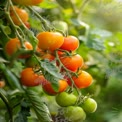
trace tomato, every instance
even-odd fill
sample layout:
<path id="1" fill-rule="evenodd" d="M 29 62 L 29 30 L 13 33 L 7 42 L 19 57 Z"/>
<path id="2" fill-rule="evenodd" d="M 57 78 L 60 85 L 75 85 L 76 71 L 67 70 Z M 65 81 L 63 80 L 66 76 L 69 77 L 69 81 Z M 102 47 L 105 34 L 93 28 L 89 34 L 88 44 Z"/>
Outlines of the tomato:
<path id="1" fill-rule="evenodd" d="M 37 36 L 38 41 L 39 39 L 38 46 L 39 48 L 43 50 L 48 50 L 53 51 L 58 48 L 61 47 L 62 43 L 63 45 L 64 39 L 64 38 L 62 34 L 57 32 L 40 32 Z"/>
<path id="2" fill-rule="evenodd" d="M 74 36 L 68 36 L 64 38 L 64 42 L 60 48 L 61 49 L 69 51 L 73 51 L 77 49 L 79 46 L 79 40 Z"/>
<path id="3" fill-rule="evenodd" d="M 35 57 L 34 56 L 30 56 L 32 57 L 27 58 L 25 63 L 27 67 L 33 67 L 31 68 L 38 67 L 39 67 L 39 63 Z"/>
<path id="4" fill-rule="evenodd" d="M 48 94 L 51 95 L 55 95 L 62 92 L 66 90 L 68 86 L 67 82 L 65 80 L 61 80 L 57 81 L 59 82 L 59 88 L 58 92 L 55 91 L 52 86 L 50 82 L 46 80 L 45 79 L 45 83 L 44 81 L 42 85 L 44 91 Z"/>
<path id="5" fill-rule="evenodd" d="M 68 31 L 68 27 L 67 23 L 63 21 L 59 21 L 58 19 L 58 21 L 56 20 L 52 22 L 52 23 L 55 28 L 64 32 L 67 32 Z"/>
<path id="6" fill-rule="evenodd" d="M 5 82 L 4 81 L 0 81 L 0 88 L 3 88 L 5 86 Z"/>
<path id="7" fill-rule="evenodd" d="M 51 61 L 53 61 L 55 58 L 52 54 L 46 53 L 42 56 L 40 57 L 43 59 L 47 59 Z"/>
<path id="8" fill-rule="evenodd" d="M 28 5 L 26 6 L 31 5 L 36 5 L 44 1 L 42 0 L 12 0 L 14 3 L 22 5 Z"/>
<path id="9" fill-rule="evenodd" d="M 39 75 L 34 72 L 32 68 L 27 68 L 25 69 L 21 72 L 20 81 L 22 85 L 30 87 L 35 86 L 37 86 L 43 83 L 44 79 L 43 75 Z"/>
<path id="10" fill-rule="evenodd" d="M 27 19 L 29 19 L 28 14 L 24 9 L 21 9 L 15 6 L 14 7 L 14 8 L 17 14 L 24 24 L 25 23 L 29 20 Z M 14 23 L 15 24 L 20 26 L 21 24 L 19 20 L 14 12 L 12 8 L 10 10 L 10 15 Z"/>
<path id="11" fill-rule="evenodd" d="M 77 68 L 81 68 L 82 67 L 84 62 L 82 57 L 78 54 L 74 55 L 70 57 L 69 56 L 65 57 L 60 57 L 60 59 L 63 65 L 68 69 L 74 72 L 75 72 L 79 69 Z"/>
<path id="12" fill-rule="evenodd" d="M 5 48 L 6 53 L 10 56 L 17 52 L 19 49 L 20 47 L 21 49 L 21 45 L 19 39 L 15 38 L 14 38 L 12 39 L 11 39 L 6 43 Z M 28 50 L 33 50 L 33 49 L 32 45 L 28 42 L 26 42 L 28 41 L 24 42 L 25 49 Z M 21 55 L 20 54 L 19 58 L 26 58 L 30 56 L 26 54 L 25 54 Z"/>
<path id="13" fill-rule="evenodd" d="M 80 122 L 84 120 L 85 120 L 86 116 L 86 114 L 82 108 L 77 106 L 69 106 L 65 108 L 64 109 L 64 117 L 68 119 L 69 121 L 74 122 L 79 121 Z"/>
<path id="14" fill-rule="evenodd" d="M 56 100 L 57 104 L 61 106 L 62 107 L 70 106 L 75 104 L 77 100 L 77 97 L 76 96 L 72 94 L 68 94 L 67 92 L 63 92 L 61 93 L 56 96 Z"/>
<path id="15" fill-rule="evenodd" d="M 81 89 L 81 88 L 85 88 L 91 85 L 92 83 L 93 78 L 92 77 L 90 74 L 85 71 L 81 71 L 80 69 L 78 77 L 74 76 L 72 78 L 74 82 L 74 83 L 77 87 Z M 72 85 L 72 82 L 68 79 L 67 81 L 69 85 Z"/>
<path id="16" fill-rule="evenodd" d="M 94 113 L 96 111 L 97 107 L 97 103 L 94 99 L 90 98 L 88 98 L 83 102 L 85 103 L 81 104 L 81 106 L 84 110 L 85 112 L 90 113 Z"/>

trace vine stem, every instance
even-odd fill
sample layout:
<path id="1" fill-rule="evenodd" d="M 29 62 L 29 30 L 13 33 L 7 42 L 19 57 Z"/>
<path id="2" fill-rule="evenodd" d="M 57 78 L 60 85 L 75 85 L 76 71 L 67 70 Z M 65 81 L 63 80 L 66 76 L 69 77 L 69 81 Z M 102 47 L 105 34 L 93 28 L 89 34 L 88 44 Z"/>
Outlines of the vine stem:
<path id="1" fill-rule="evenodd" d="M 37 12 L 31 7 L 29 5 L 27 8 L 31 11 L 41 20 L 42 26 L 45 31 L 49 29 L 50 31 L 51 29 L 48 25 L 47 21 Z M 44 25 L 44 26 L 43 27 L 43 25 Z"/>
<path id="2" fill-rule="evenodd" d="M 8 100 L 2 92 L 0 89 L 0 96 L 3 101 L 5 104 L 7 108 L 8 114 L 9 112 L 10 122 L 14 122 L 13 117 L 13 115 L 11 107 L 9 105 L 9 101 Z"/>
<path id="3" fill-rule="evenodd" d="M 10 4 L 12 6 L 12 8 L 14 11 L 15 12 L 14 8 L 13 8 L 13 4 L 12 4 L 11 0 L 8 0 L 7 4 L 6 4 L 6 7 L 5 7 L 5 14 L 7 19 L 7 18 L 13 28 L 11 28 L 14 29 L 15 32 L 16 32 L 16 34 L 20 41 L 21 45 L 24 48 L 23 38 L 24 38 L 24 34 L 20 28 L 14 24 L 13 20 L 11 19 L 9 11 L 10 10 Z M 19 31 L 21 32 L 22 36 L 20 35 Z M 19 31 L 18 30 L 19 30 Z M 23 37 L 22 37 L 23 36 Z"/>
<path id="4" fill-rule="evenodd" d="M 72 83 L 72 88 L 74 86 L 78 94 L 80 95 L 80 93 L 76 85 L 75 85 L 73 80 L 70 74 L 69 73 L 69 72 L 74 75 L 77 76 L 77 74 L 71 71 L 64 66 L 60 60 L 59 56 L 58 55 L 58 51 L 56 49 L 55 53 L 56 51 L 56 58 L 60 65 L 66 72 Z"/>
<path id="5" fill-rule="evenodd" d="M 81 16 L 81 14 L 84 8 L 87 4 L 87 3 L 91 1 L 92 0 L 84 0 L 82 4 L 79 9 L 79 12 L 77 13 L 79 13 L 77 17 L 78 18 L 82 17 Z"/>

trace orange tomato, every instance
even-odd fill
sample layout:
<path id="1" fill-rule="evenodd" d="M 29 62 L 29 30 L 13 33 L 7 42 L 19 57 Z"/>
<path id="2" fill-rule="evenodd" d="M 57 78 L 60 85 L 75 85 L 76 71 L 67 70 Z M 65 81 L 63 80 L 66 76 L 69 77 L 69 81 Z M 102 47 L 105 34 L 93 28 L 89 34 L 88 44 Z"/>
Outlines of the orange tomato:
<path id="1" fill-rule="evenodd" d="M 43 82 L 42 86 L 44 91 L 48 94 L 51 95 L 55 95 L 62 92 L 66 90 L 68 86 L 67 82 L 65 80 L 61 80 L 57 81 L 59 82 L 59 88 L 58 92 L 55 91 L 51 85 L 51 83 L 49 81 L 45 80 L 45 82 Z"/>
<path id="2" fill-rule="evenodd" d="M 5 82 L 4 81 L 0 81 L 0 88 L 3 88 L 5 86 Z"/>
<path id="3" fill-rule="evenodd" d="M 38 46 L 39 48 L 43 50 L 48 50 L 53 51 L 58 48 L 61 47 L 62 43 L 63 45 L 64 39 L 64 38 L 62 34 L 57 32 L 40 32 L 37 36 L 38 41 L 39 39 Z"/>
<path id="4" fill-rule="evenodd" d="M 74 36 L 66 36 L 68 37 L 64 37 L 64 42 L 60 48 L 61 49 L 69 51 L 73 51 L 77 49 L 79 46 L 79 40 Z"/>
<path id="5" fill-rule="evenodd" d="M 10 56 L 17 52 L 20 47 L 21 49 L 21 45 L 19 39 L 15 38 L 11 39 L 6 43 L 5 48 L 6 53 Z M 24 41 L 24 45 L 27 50 L 33 50 L 33 48 L 31 44 L 30 43 L 26 41 L 25 43 Z M 18 56 L 21 58 L 26 58 L 30 56 L 28 55 L 23 55 L 25 54 Z"/>
<path id="6" fill-rule="evenodd" d="M 69 56 L 65 57 L 60 57 L 60 59 L 63 65 L 68 69 L 74 72 L 75 72 L 79 69 L 77 68 L 81 68 L 83 66 L 84 62 L 82 57 L 78 54 L 74 55 L 70 57 Z"/>
<path id="7" fill-rule="evenodd" d="M 77 87 L 81 89 L 81 88 L 85 88 L 91 85 L 93 80 L 92 76 L 87 72 L 85 71 L 79 71 L 79 73 L 78 77 L 74 76 L 72 78 L 74 82 L 74 83 Z M 70 86 L 72 85 L 72 83 L 69 78 L 67 81 Z"/>
<path id="8" fill-rule="evenodd" d="M 14 3 L 22 5 L 28 5 L 26 6 L 31 5 L 36 5 L 44 1 L 42 0 L 12 0 Z"/>
<path id="9" fill-rule="evenodd" d="M 15 11 L 19 17 L 22 21 L 24 23 L 26 23 L 28 20 L 29 19 L 28 14 L 24 9 L 21 9 L 15 6 L 14 7 Z M 14 23 L 15 24 L 19 26 L 21 25 L 21 23 L 14 12 L 12 8 L 10 10 L 10 15 Z"/>
<path id="10" fill-rule="evenodd" d="M 45 80 L 44 79 L 43 75 L 39 75 L 34 72 L 32 68 L 27 68 L 25 69 L 21 72 L 21 74 L 20 81 L 22 85 L 30 87 L 35 86 L 39 86 L 37 85 L 43 84 L 41 83 Z"/>

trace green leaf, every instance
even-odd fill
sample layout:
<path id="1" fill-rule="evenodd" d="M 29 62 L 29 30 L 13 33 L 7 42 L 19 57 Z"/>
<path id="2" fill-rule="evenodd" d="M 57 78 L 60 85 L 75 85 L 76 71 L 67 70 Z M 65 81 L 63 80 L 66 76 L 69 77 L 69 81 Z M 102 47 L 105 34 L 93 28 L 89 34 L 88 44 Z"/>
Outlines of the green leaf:
<path id="1" fill-rule="evenodd" d="M 8 63 L 8 61 L 1 57 L 0 58 L 0 63 L 4 62 L 2 63 Z"/>
<path id="2" fill-rule="evenodd" d="M 88 39 L 86 42 L 86 44 L 87 46 L 96 50 L 104 50 L 105 49 L 104 42 L 104 41 L 98 38 L 94 38 L 92 39 Z"/>
<path id="3" fill-rule="evenodd" d="M 42 9 L 43 8 L 47 9 L 56 8 L 58 6 L 55 2 L 48 0 L 46 0 L 39 5 Z"/>
<path id="4" fill-rule="evenodd" d="M 18 115 L 15 119 L 14 122 L 28 122 L 28 118 L 26 117 L 30 116 L 30 107 L 28 105 L 27 101 L 22 101 L 21 105 L 21 109 Z"/>
<path id="5" fill-rule="evenodd" d="M 17 89 L 17 88 L 21 90 L 22 89 L 18 79 L 17 78 L 10 70 L 10 69 L 5 66 L 5 64 L 1 63 L 0 64 L 0 71 L 1 69 L 3 73 L 6 80 L 12 89 Z"/>
<path id="6" fill-rule="evenodd" d="M 34 110 L 38 118 L 38 122 L 52 122 L 51 116 L 49 111 L 46 105 L 46 104 L 41 101 L 41 97 L 37 96 L 37 93 L 32 91 L 29 89 L 26 90 L 26 91 L 29 98 L 30 102 L 31 103 Z"/>
<path id="7" fill-rule="evenodd" d="M 58 68 L 55 64 L 57 63 L 55 62 L 51 62 L 48 60 L 43 60 L 39 63 L 41 63 L 42 71 L 43 74 L 46 79 L 50 82 L 51 82 L 51 84 L 54 90 L 57 91 L 59 90 L 59 86 L 58 81 L 61 79 L 63 79 L 63 75 L 60 73 Z"/>

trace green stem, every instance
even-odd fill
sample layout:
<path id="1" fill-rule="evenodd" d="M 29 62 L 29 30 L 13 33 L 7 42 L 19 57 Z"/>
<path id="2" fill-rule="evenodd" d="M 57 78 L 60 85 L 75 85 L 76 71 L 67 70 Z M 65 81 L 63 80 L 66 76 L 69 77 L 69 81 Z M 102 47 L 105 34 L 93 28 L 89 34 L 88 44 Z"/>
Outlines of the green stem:
<path id="1" fill-rule="evenodd" d="M 26 7 L 35 14 L 41 21 L 42 25 L 44 25 L 43 28 L 46 32 L 46 30 L 51 30 L 51 28 L 47 25 L 49 25 L 45 19 L 37 12 L 31 7 L 29 6 L 30 7 Z"/>
<path id="2" fill-rule="evenodd" d="M 11 107 L 9 105 L 9 101 L 8 100 L 2 92 L 0 89 L 0 96 L 4 103 L 5 103 L 7 110 L 9 114 L 10 120 L 10 122 L 14 122 L 13 119 L 13 115 Z"/>
<path id="3" fill-rule="evenodd" d="M 79 13 L 77 18 L 80 18 L 83 10 L 84 10 L 85 7 L 88 3 L 89 2 L 92 0 L 84 0 L 81 6 L 80 7 L 79 12 L 77 13 Z"/>

